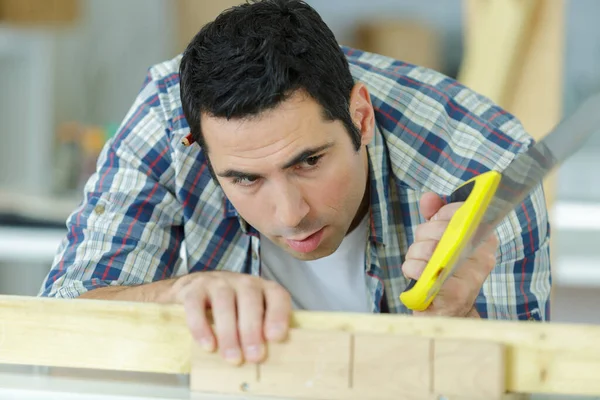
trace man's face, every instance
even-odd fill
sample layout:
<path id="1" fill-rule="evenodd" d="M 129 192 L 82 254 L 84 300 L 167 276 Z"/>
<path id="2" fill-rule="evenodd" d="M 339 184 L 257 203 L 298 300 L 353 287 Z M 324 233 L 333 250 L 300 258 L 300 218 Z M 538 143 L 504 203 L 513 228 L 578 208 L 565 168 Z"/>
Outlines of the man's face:
<path id="1" fill-rule="evenodd" d="M 340 121 L 325 121 L 320 105 L 308 96 L 297 93 L 276 108 L 252 118 L 233 120 L 203 116 L 202 121 L 204 139 L 208 147 L 211 164 L 223 190 L 240 215 L 257 230 L 294 257 L 305 260 L 312 260 L 332 254 L 338 247 L 356 218 L 362 218 L 365 212 L 364 205 L 368 173 L 366 145 L 372 136 L 372 108 L 365 87 L 361 90 L 354 89 L 351 114 L 362 135 L 362 143 L 358 152 L 354 147 L 349 134 Z"/>

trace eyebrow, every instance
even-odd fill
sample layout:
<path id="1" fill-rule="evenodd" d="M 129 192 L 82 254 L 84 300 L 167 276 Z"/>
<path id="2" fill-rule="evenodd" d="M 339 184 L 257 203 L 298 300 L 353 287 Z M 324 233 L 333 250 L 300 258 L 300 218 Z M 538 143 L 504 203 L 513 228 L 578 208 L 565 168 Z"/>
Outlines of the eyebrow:
<path id="1" fill-rule="evenodd" d="M 334 144 L 332 141 L 321 146 L 310 148 L 305 149 L 295 156 L 289 161 L 284 164 L 280 169 L 286 169 L 301 163 L 312 157 L 318 153 L 323 151 L 333 146 Z M 230 169 L 219 173 L 217 175 L 224 178 L 228 178 L 249 179 L 249 180 L 261 178 L 261 175 L 249 172 L 246 172 Z"/>

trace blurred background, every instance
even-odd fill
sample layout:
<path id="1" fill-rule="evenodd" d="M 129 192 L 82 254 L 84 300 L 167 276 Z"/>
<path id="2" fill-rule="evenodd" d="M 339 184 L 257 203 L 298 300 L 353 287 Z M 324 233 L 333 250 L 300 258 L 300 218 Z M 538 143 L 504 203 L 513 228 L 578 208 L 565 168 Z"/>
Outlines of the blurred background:
<path id="1" fill-rule="evenodd" d="M 238 1 L 191 0 L 0 0 L 0 293 L 35 295 L 50 265 L 59 242 L 65 232 L 65 219 L 80 201 L 82 185 L 94 170 L 98 151 L 114 133 L 139 90 L 148 67 L 176 55 L 205 22 Z M 520 117 L 534 136 L 540 137 L 565 114 L 573 110 L 587 95 L 600 89 L 600 0 L 520 2 L 479 0 L 446 0 L 434 2 L 414 0 L 310 0 L 335 33 L 340 43 L 380 53 L 432 68 L 459 79 L 493 98 Z M 600 315 L 594 307 L 600 300 L 600 128 L 599 133 L 546 183 L 553 224 L 554 301 L 553 321 L 600 322 Z"/>

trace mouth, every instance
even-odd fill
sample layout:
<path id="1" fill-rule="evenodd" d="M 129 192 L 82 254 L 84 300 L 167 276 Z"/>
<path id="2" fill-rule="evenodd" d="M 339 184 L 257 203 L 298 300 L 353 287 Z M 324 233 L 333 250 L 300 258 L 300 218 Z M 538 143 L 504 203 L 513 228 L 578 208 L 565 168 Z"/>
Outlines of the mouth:
<path id="1" fill-rule="evenodd" d="M 285 239 L 286 243 L 294 250 L 303 253 L 308 253 L 314 251 L 318 247 L 320 243 L 322 238 L 323 232 L 325 228 L 324 227 L 319 230 L 311 234 L 300 239 Z"/>
<path id="2" fill-rule="evenodd" d="M 301 238 L 288 238 L 285 240 L 297 242 L 301 242 L 306 240 L 317 233 L 324 228 L 320 228 L 322 229 L 313 232 L 313 233 L 306 235 Z"/>

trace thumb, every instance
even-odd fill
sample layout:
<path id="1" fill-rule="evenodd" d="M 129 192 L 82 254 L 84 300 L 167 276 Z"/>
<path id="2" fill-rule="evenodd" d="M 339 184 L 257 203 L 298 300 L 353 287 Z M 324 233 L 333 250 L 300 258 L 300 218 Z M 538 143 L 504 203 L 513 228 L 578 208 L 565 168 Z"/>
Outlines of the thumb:
<path id="1" fill-rule="evenodd" d="M 445 204 L 441 197 L 434 193 L 430 192 L 423 194 L 420 201 L 420 211 L 423 216 L 426 220 L 430 220 L 438 211 Z"/>

